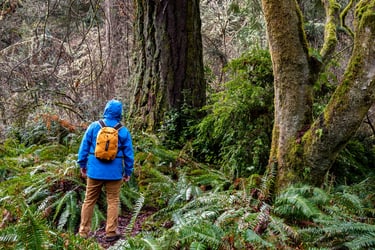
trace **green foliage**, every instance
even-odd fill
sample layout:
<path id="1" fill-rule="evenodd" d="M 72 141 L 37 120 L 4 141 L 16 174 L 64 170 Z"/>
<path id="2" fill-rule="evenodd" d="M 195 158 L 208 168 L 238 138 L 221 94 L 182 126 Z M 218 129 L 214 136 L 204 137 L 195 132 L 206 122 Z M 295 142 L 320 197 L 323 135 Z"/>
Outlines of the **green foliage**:
<path id="1" fill-rule="evenodd" d="M 131 218 L 125 229 L 126 239 L 119 241 L 109 249 L 298 249 L 317 249 L 338 247 L 354 249 L 370 249 L 374 247 L 374 216 L 375 192 L 374 179 L 370 177 L 356 184 L 335 186 L 326 183 L 325 189 L 303 185 L 290 186 L 277 195 L 272 193 L 275 178 L 277 178 L 277 166 L 273 165 L 262 175 L 255 172 L 248 177 L 233 178 L 233 171 L 221 171 L 193 160 L 193 147 L 187 142 L 181 150 L 172 150 L 166 147 L 156 135 L 134 134 L 135 156 L 135 167 L 134 176 L 129 183 L 124 184 L 120 192 L 121 208 L 131 212 Z M 70 153 L 75 146 L 77 137 L 67 137 L 67 141 L 62 144 L 55 142 L 46 144 L 25 146 L 14 139 L 9 139 L 2 147 L 1 165 L 0 200 L 0 247 L 11 249 L 101 249 L 94 239 L 84 240 L 74 235 L 78 228 L 81 205 L 84 197 L 84 180 L 79 177 L 79 170 L 75 161 L 77 153 Z M 92 230 L 98 229 L 105 219 L 105 198 L 101 196 L 94 210 Z M 155 212 L 142 223 L 142 230 L 133 235 L 138 220 L 146 209 Z M 366 150 L 359 144 L 350 145 L 359 154 L 351 153 L 359 160 Z M 370 158 L 361 160 L 366 163 L 371 162 Z"/>
<path id="2" fill-rule="evenodd" d="M 375 191 L 374 180 L 370 178 L 358 184 L 349 186 L 344 185 L 336 187 L 328 186 L 324 189 L 303 185 L 292 186 L 277 195 L 271 193 L 277 173 L 276 165 L 263 175 L 254 174 L 246 178 L 235 178 L 204 164 L 193 161 L 191 155 L 191 148 L 188 143 L 181 151 L 166 149 L 155 135 L 134 135 L 136 150 L 134 179 L 121 188 L 121 207 L 132 212 L 131 219 L 125 230 L 127 236 L 125 240 L 120 240 L 109 249 L 293 249 L 298 247 L 311 248 L 330 248 L 338 246 L 356 249 L 373 248 Z M 69 154 L 65 146 L 53 144 L 26 147 L 21 144 L 2 157 L 10 170 L 0 185 L 0 204 L 2 228 L 0 232 L 0 247 L 18 249 L 35 247 L 53 249 L 100 249 L 95 239 L 83 240 L 73 235 L 78 229 L 79 214 L 84 194 L 84 180 L 80 178 L 78 168 L 75 162 L 76 154 Z M 96 230 L 105 219 L 105 198 L 101 196 L 94 210 L 92 230 Z M 138 219 L 144 209 L 157 209 L 142 225 L 142 230 L 136 236 L 132 235 Z M 25 227 L 32 216 L 32 228 Z M 9 145 L 15 144 L 9 140 Z"/>
<path id="3" fill-rule="evenodd" d="M 199 109 L 192 107 L 186 103 L 185 99 L 180 109 L 171 109 L 165 114 L 163 123 L 162 123 L 158 132 L 162 141 L 164 145 L 170 148 L 181 148 L 185 145 L 186 141 L 190 140 L 195 136 L 195 132 L 192 128 L 199 122 L 201 117 L 202 117 L 202 113 Z M 184 98 L 187 99 L 186 95 L 184 92 Z"/>
<path id="4" fill-rule="evenodd" d="M 324 247 L 330 248 L 335 247 L 347 247 L 350 249 L 370 249 L 375 246 L 374 235 L 375 237 L 375 226 L 373 225 L 357 222 L 335 221 L 324 221 L 323 227 L 319 227 L 304 229 L 300 231 L 304 234 L 304 242 L 306 246 L 317 246 L 316 242 L 319 238 L 319 246 Z"/>
<path id="5" fill-rule="evenodd" d="M 373 187 L 372 180 L 368 180 L 358 185 L 354 188 L 344 186 L 334 192 L 330 193 L 318 188 L 303 185 L 290 187 L 286 189 L 276 198 L 274 212 L 291 223 L 300 227 L 298 231 L 299 239 L 305 248 L 316 247 L 334 248 L 347 247 L 350 249 L 371 249 L 374 245 L 373 237 L 375 228 L 373 224 L 373 214 L 368 214 L 367 220 L 365 215 L 368 209 L 373 210 L 373 203 L 369 208 L 364 199 L 357 196 L 356 192 L 359 190 L 364 191 L 364 188 L 369 184 L 370 189 L 365 191 L 363 195 L 373 193 Z"/>
<path id="6" fill-rule="evenodd" d="M 312 220 L 320 216 L 321 212 L 318 206 L 327 205 L 329 201 L 328 196 L 323 192 L 319 189 L 308 186 L 304 186 L 296 187 L 292 186 L 283 191 L 276 199 L 274 212 L 280 216 L 293 222 L 305 220 Z"/>
<path id="7" fill-rule="evenodd" d="M 263 167 L 267 164 L 272 127 L 273 99 L 273 79 L 271 62 L 269 52 L 257 49 L 249 52 L 228 64 L 227 70 L 232 80 L 226 83 L 225 90 L 213 95 L 212 99 L 212 104 L 207 105 L 205 108 L 209 114 L 197 125 L 198 134 L 194 144 L 195 155 L 200 158 L 212 163 L 219 164 L 226 174 L 232 175 L 234 177 L 239 177 L 254 173 L 258 173 L 264 171 Z"/>
<path id="8" fill-rule="evenodd" d="M 139 199 L 137 200 L 135 205 L 134 208 L 133 214 L 131 219 L 126 229 L 126 232 L 129 237 L 131 236 L 131 233 L 132 231 L 137 218 L 144 204 L 144 199 L 143 195 L 140 195 Z"/>
<path id="9" fill-rule="evenodd" d="M 29 207 L 23 202 L 19 199 L 17 199 L 22 213 L 20 220 L 15 226 L 8 228 L 0 233 L 0 241 L 7 244 L 12 243 L 15 249 L 42 249 L 46 248 L 48 237 L 47 231 L 47 226 L 44 221 L 40 214 L 35 211 L 35 207 Z"/>
<path id="10" fill-rule="evenodd" d="M 357 183 L 363 180 L 367 177 L 375 175 L 374 166 L 375 158 L 374 143 L 374 139 L 370 138 L 362 138 L 359 137 L 351 139 L 348 143 L 344 148 L 339 154 L 335 162 L 332 167 L 331 172 L 335 179 L 335 181 L 338 185 L 343 184 L 350 184 Z"/>
<path id="11" fill-rule="evenodd" d="M 29 148 L 38 145 L 44 145 L 49 144 L 60 145 L 58 144 L 64 145 L 69 152 L 77 152 L 81 137 L 72 131 L 77 131 L 78 128 L 69 122 L 61 118 L 51 110 L 51 108 L 46 105 L 38 109 L 33 113 L 29 114 L 26 122 L 21 125 L 15 125 L 7 131 L 7 138 L 16 142 L 19 144 Z M 66 153 L 61 154 L 65 155 Z"/>
<path id="12" fill-rule="evenodd" d="M 76 249 L 100 249 L 97 243 L 88 240 L 82 241 L 82 239 L 59 231 L 54 231 L 46 220 L 45 215 L 34 205 L 30 206 L 21 199 L 17 199 L 19 221 L 15 224 L 10 225 L 4 229 L 0 229 L 0 248 L 3 249 L 67 249 L 71 250 Z"/>

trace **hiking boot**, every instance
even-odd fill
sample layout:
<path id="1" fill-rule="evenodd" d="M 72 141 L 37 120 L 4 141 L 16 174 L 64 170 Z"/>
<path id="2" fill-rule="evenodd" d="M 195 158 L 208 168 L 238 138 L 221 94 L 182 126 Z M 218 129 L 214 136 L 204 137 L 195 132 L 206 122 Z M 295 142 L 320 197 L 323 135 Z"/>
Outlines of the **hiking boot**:
<path id="1" fill-rule="evenodd" d="M 106 236 L 105 239 L 107 242 L 113 242 L 118 240 L 121 236 L 120 234 L 118 234 L 114 235 Z"/>
<path id="2" fill-rule="evenodd" d="M 82 238 L 87 239 L 88 238 L 88 234 L 86 233 L 77 233 L 77 237 L 78 236 Z"/>

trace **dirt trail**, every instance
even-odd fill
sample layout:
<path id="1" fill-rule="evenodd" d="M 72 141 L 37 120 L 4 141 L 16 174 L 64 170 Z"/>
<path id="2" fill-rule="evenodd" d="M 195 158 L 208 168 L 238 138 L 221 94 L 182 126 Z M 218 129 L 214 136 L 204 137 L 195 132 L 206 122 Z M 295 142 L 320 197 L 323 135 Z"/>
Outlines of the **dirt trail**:
<path id="1" fill-rule="evenodd" d="M 137 218 L 132 231 L 132 236 L 136 235 L 142 231 L 142 225 L 145 220 L 154 213 L 155 213 L 155 209 L 149 209 L 140 213 Z M 92 237 L 96 238 L 98 242 L 105 250 L 116 243 L 116 241 L 112 242 L 106 242 L 105 237 L 105 222 L 103 222 L 99 229 L 95 231 Z M 131 213 L 126 213 L 120 216 L 119 215 L 118 225 L 118 229 L 121 234 L 124 234 L 129 223 L 131 219 L 132 215 Z M 125 237 L 123 236 L 120 238 L 124 239 Z"/>

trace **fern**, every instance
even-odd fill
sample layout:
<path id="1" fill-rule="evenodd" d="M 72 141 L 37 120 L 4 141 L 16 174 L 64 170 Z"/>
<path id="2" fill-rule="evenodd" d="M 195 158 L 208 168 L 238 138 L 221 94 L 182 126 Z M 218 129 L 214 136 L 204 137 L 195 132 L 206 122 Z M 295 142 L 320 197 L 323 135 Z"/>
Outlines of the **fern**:
<path id="1" fill-rule="evenodd" d="M 128 236 L 130 236 L 137 218 L 144 204 L 144 202 L 145 200 L 143 195 L 141 194 L 134 207 L 134 208 L 133 212 L 132 217 L 125 231 Z"/>
<path id="2" fill-rule="evenodd" d="M 191 182 L 202 187 L 204 189 L 210 189 L 212 193 L 213 192 L 224 191 L 231 183 L 231 179 L 222 172 L 214 169 L 210 168 L 207 166 L 200 164 L 196 164 L 196 168 L 192 168 L 186 175 L 189 175 Z"/>
<path id="3" fill-rule="evenodd" d="M 99 227 L 100 223 L 106 219 L 104 212 L 100 210 L 97 204 L 94 207 L 93 214 L 91 222 L 91 230 L 93 231 Z"/>
<path id="4" fill-rule="evenodd" d="M 224 234 L 223 230 L 215 225 L 204 221 L 202 221 L 198 224 L 192 225 L 187 224 L 181 228 L 180 227 L 179 234 L 179 238 L 183 245 L 189 245 L 193 242 L 200 242 L 208 246 L 212 249 L 217 249 L 224 244 L 223 240 Z"/>
<path id="5" fill-rule="evenodd" d="M 371 249 L 375 248 L 375 233 L 374 231 L 372 232 L 366 233 L 363 235 L 358 236 L 353 240 L 344 244 L 344 246 L 349 247 L 347 248 L 355 250 L 358 249 Z"/>
<path id="6" fill-rule="evenodd" d="M 364 213 L 364 208 L 362 202 L 362 201 L 357 195 L 348 193 L 349 192 L 344 192 L 340 193 L 336 193 L 334 196 L 335 203 L 341 208 L 341 210 L 351 215 L 351 216 L 355 214 L 358 216 L 362 216 Z"/>
<path id="7" fill-rule="evenodd" d="M 23 212 L 22 216 L 17 224 L 10 227 L 5 231 L 1 232 L 0 236 L 1 241 L 7 243 L 14 243 L 16 249 L 44 249 L 46 244 L 48 241 L 47 226 L 45 222 L 39 213 L 33 207 L 29 207 L 25 202 L 18 200 L 18 201 L 21 206 L 20 208 Z"/>
<path id="8" fill-rule="evenodd" d="M 137 237 L 129 237 L 128 239 L 124 240 L 120 240 L 114 245 L 108 248 L 110 250 L 115 250 L 124 249 L 135 250 L 144 249 L 157 250 L 172 249 L 170 248 L 164 248 L 162 243 L 160 239 L 156 239 L 149 235 L 148 235 L 141 238 Z"/>
<path id="9" fill-rule="evenodd" d="M 300 230 L 300 233 L 304 235 L 303 239 L 305 244 L 309 246 L 314 244 L 318 238 L 322 246 L 332 247 L 345 246 L 354 246 L 357 242 L 357 246 L 362 246 L 366 244 L 370 247 L 373 246 L 374 240 L 370 238 L 375 234 L 375 225 L 371 225 L 358 222 L 334 221 L 321 221 L 322 226 L 318 228 L 309 228 Z M 363 237 L 363 241 L 360 245 L 359 240 Z M 335 239 L 334 241 L 331 239 Z"/>
<path id="10" fill-rule="evenodd" d="M 261 247 L 271 248 L 271 249 L 275 248 L 274 245 L 265 240 L 257 234 L 252 230 L 249 229 L 245 231 L 244 238 L 246 242 L 252 243 L 256 246 Z"/>
<path id="11" fill-rule="evenodd" d="M 266 200 L 267 200 L 271 198 L 270 196 L 271 196 L 273 189 L 274 180 L 275 180 L 277 173 L 277 162 L 275 161 L 273 161 L 269 166 L 267 170 L 264 174 L 262 178 L 260 187 L 260 191 L 262 194 L 263 198 L 261 199 Z"/>
<path id="12" fill-rule="evenodd" d="M 277 240 L 280 246 L 281 245 L 286 244 L 290 241 L 294 241 L 295 242 L 299 240 L 299 232 L 293 227 L 285 223 L 284 220 L 274 216 L 270 216 L 269 218 L 270 222 L 269 222 L 267 230 L 269 233 L 269 235 L 277 235 Z"/>
<path id="13" fill-rule="evenodd" d="M 140 197 L 138 184 L 136 178 L 131 178 L 130 181 L 121 186 L 120 195 L 121 208 L 125 207 L 125 209 L 130 209 L 134 206 L 133 205 L 139 197 L 139 195 Z"/>
<path id="14" fill-rule="evenodd" d="M 65 199 L 61 199 L 61 202 L 64 202 L 64 210 L 62 211 L 58 221 L 57 229 L 61 230 L 61 229 L 65 227 L 68 232 L 74 232 L 75 229 L 78 223 L 79 214 L 79 210 L 76 209 L 77 201 L 76 193 L 71 191 L 66 194 Z M 56 219 L 56 216 L 58 212 L 59 214 L 59 209 L 57 209 L 54 219 Z M 59 203 L 59 207 L 61 207 L 63 203 Z"/>
<path id="15" fill-rule="evenodd" d="M 201 190 L 199 187 L 195 186 L 188 182 L 185 176 L 184 175 L 179 178 L 179 180 L 176 186 L 175 193 L 169 200 L 168 204 L 171 205 L 183 201 L 183 202 L 192 200 L 193 198 L 198 196 L 201 194 Z"/>
<path id="16" fill-rule="evenodd" d="M 307 186 L 291 186 L 284 190 L 276 199 L 274 206 L 274 213 L 285 218 L 287 218 L 293 221 L 304 220 L 311 220 L 317 217 L 323 215 L 317 204 L 322 205 L 326 205 L 328 201 L 327 196 L 321 191 L 317 191 L 318 189 Z"/>
<path id="17" fill-rule="evenodd" d="M 17 242 L 18 238 L 17 232 L 15 227 L 8 227 L 5 229 L 0 230 L 0 248 L 3 249 L 12 249 L 12 248 L 16 242 Z"/>
<path id="18" fill-rule="evenodd" d="M 195 241 L 193 242 L 192 242 L 189 249 L 192 250 L 206 250 L 207 248 L 207 247 L 204 243 Z"/>

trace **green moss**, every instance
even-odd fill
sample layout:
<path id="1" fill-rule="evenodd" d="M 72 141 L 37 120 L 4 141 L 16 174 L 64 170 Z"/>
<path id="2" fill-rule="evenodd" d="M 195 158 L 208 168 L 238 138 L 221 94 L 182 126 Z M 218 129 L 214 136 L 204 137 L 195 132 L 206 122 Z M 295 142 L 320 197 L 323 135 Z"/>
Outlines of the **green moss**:
<path id="1" fill-rule="evenodd" d="M 337 27 L 339 19 L 338 19 L 340 7 L 336 0 L 330 0 L 326 12 L 328 21 L 325 28 L 325 40 L 322 48 L 321 51 L 322 56 L 324 61 L 329 58 L 332 53 L 333 53 L 337 43 Z"/>
<path id="2" fill-rule="evenodd" d="M 324 43 L 321 54 L 325 54 L 326 53 L 333 48 L 337 43 L 336 28 L 336 24 L 333 22 L 329 22 L 326 26 L 325 34 L 327 43 Z"/>
<path id="3" fill-rule="evenodd" d="M 340 15 L 340 19 L 341 25 L 345 30 L 351 37 L 354 37 L 354 33 L 353 32 L 345 23 L 345 19 L 348 13 L 351 9 L 354 3 L 354 0 L 350 0 L 346 7 L 344 9 L 341 13 Z"/>
<path id="4" fill-rule="evenodd" d="M 359 21 L 367 15 L 373 15 L 375 14 L 373 8 L 374 10 L 375 4 L 375 2 L 370 0 L 361 0 L 357 5 L 355 11 L 355 16 Z"/>

